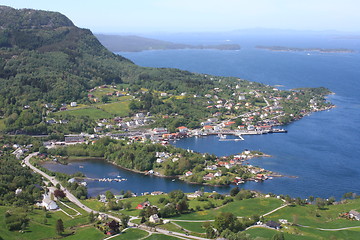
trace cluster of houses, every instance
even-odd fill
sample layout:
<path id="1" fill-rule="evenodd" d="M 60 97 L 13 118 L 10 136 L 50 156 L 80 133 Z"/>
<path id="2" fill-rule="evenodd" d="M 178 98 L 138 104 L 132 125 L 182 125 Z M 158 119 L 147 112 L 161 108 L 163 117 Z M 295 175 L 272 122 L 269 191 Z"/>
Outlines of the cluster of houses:
<path id="1" fill-rule="evenodd" d="M 224 167 L 228 169 L 232 168 L 236 165 L 242 165 L 244 161 L 245 161 L 255 156 L 251 154 L 250 150 L 246 150 L 242 153 L 237 155 L 234 155 L 230 160 L 225 157 L 221 158 L 222 159 L 217 159 L 215 164 L 211 164 L 206 166 L 204 170 L 208 171 L 212 171 L 203 176 L 203 180 L 206 181 L 210 181 L 215 178 L 217 177 L 221 177 L 222 173 L 219 169 L 220 167 Z M 268 179 L 268 176 L 264 173 L 266 170 L 262 168 L 251 166 L 253 165 L 247 165 L 247 169 L 254 177 L 246 180 L 262 181 Z M 234 184 L 237 184 L 244 183 L 244 179 L 240 177 L 235 177 L 233 181 Z M 192 171 L 188 171 L 184 174 L 186 178 L 193 175 Z"/>
<path id="2" fill-rule="evenodd" d="M 130 129 L 142 126 L 147 125 L 153 122 L 153 121 L 150 116 L 150 113 L 145 114 L 143 113 L 137 113 L 132 119 L 128 120 L 125 121 L 123 118 L 119 117 L 115 117 L 115 118 L 111 120 L 107 119 L 101 119 L 97 122 L 97 126 L 93 128 L 95 133 L 100 133 L 105 131 L 106 130 L 123 130 L 127 131 Z"/>
<path id="3" fill-rule="evenodd" d="M 157 157 L 156 163 L 160 164 L 163 163 L 163 162 L 171 159 L 172 162 L 176 162 L 177 161 L 182 157 L 181 154 L 178 154 L 174 155 L 170 153 L 164 152 L 156 152 L 156 159 Z"/>

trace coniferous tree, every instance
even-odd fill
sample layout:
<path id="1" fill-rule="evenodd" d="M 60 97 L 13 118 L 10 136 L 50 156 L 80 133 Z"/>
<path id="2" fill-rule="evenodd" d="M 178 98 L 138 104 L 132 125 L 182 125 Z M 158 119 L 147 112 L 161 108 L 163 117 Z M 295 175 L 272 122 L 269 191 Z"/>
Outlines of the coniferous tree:
<path id="1" fill-rule="evenodd" d="M 57 234 L 61 235 L 62 233 L 63 231 L 64 233 L 64 227 L 62 219 L 58 219 L 56 223 L 56 230 Z"/>

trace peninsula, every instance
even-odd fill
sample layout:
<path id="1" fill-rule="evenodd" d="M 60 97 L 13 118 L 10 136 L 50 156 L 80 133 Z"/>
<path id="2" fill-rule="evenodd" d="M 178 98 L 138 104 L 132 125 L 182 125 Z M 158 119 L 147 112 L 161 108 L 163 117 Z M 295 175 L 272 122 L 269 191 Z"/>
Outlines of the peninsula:
<path id="1" fill-rule="evenodd" d="M 228 44 L 206 45 L 195 45 L 175 43 L 171 42 L 137 36 L 131 35 L 132 36 L 122 35 L 115 35 L 95 34 L 99 41 L 109 50 L 113 52 L 136 52 L 150 50 L 164 50 L 187 49 L 206 49 L 229 50 L 240 50 L 241 48 L 239 44 Z"/>

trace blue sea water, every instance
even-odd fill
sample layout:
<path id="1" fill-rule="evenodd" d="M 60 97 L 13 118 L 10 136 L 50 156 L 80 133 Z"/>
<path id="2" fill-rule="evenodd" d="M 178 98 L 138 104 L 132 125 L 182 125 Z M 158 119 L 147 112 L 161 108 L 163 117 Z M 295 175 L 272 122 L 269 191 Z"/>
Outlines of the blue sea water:
<path id="1" fill-rule="evenodd" d="M 184 36 L 182 41 L 188 43 L 214 44 L 227 42 L 238 43 L 243 47 L 238 51 L 204 50 L 177 50 L 149 51 L 120 54 L 142 66 L 153 67 L 172 67 L 194 72 L 225 76 L 233 76 L 270 85 L 283 85 L 285 89 L 301 87 L 327 87 L 336 94 L 327 98 L 337 107 L 329 111 L 315 113 L 287 126 L 288 133 L 257 136 L 245 136 L 245 141 L 237 142 L 219 142 L 217 137 L 191 138 L 178 141 L 175 145 L 179 147 L 192 149 L 199 152 L 209 152 L 220 156 L 238 153 L 246 149 L 261 150 L 273 157 L 253 160 L 250 163 L 286 175 L 294 176 L 298 178 L 279 178 L 261 183 L 246 183 L 245 188 L 294 196 L 306 197 L 312 195 L 322 197 L 340 197 L 346 192 L 355 192 L 360 194 L 360 93 L 360 40 L 323 35 L 296 36 L 232 36 L 228 38 L 221 36 Z M 281 52 L 256 49 L 256 45 L 297 47 L 308 48 L 346 48 L 356 50 L 352 53 Z M 165 40 L 175 40 L 166 35 Z"/>
<path id="2" fill-rule="evenodd" d="M 253 159 L 250 163 L 292 177 L 275 178 L 261 183 L 249 182 L 243 185 L 244 188 L 258 190 L 265 193 L 288 194 L 294 197 L 307 197 L 311 195 L 323 198 L 333 196 L 340 198 L 345 192 L 355 192 L 360 194 L 360 78 L 360 39 L 340 38 L 327 35 L 315 35 L 305 36 L 298 34 L 289 36 L 285 35 L 267 36 L 255 35 L 243 36 L 238 34 L 226 35 L 219 34 L 183 35 L 168 35 L 150 36 L 164 40 L 193 44 L 206 44 L 239 43 L 243 48 L 238 51 L 203 50 L 180 50 L 148 51 L 133 53 L 119 53 L 141 66 L 154 67 L 173 67 L 194 72 L 225 76 L 233 76 L 270 85 L 283 85 L 284 89 L 325 86 L 335 93 L 327 98 L 337 107 L 329 111 L 318 112 L 286 126 L 288 134 L 273 134 L 257 136 L 244 136 L 245 141 L 235 142 L 219 142 L 216 136 L 184 139 L 175 143 L 176 146 L 201 152 L 207 152 L 222 156 L 241 152 L 245 149 L 259 150 L 273 156 L 269 158 Z M 180 181 L 140 175 L 128 172 L 102 161 L 78 161 L 65 166 L 47 164 L 47 167 L 53 170 L 72 173 L 80 170 L 92 178 L 113 177 L 119 175 L 129 180 L 125 182 L 115 183 L 88 181 L 88 188 L 91 197 L 110 189 L 117 194 L 120 190 L 131 190 L 136 193 L 149 192 L 157 190 L 168 192 L 175 189 L 181 189 L 187 192 L 198 190 L 201 186 L 187 184 Z M 355 49 L 355 53 L 274 52 L 254 48 L 258 45 L 315 48 L 344 48 Z M 230 187 L 220 188 L 206 187 L 207 192 L 214 190 L 224 193 L 229 191 Z"/>

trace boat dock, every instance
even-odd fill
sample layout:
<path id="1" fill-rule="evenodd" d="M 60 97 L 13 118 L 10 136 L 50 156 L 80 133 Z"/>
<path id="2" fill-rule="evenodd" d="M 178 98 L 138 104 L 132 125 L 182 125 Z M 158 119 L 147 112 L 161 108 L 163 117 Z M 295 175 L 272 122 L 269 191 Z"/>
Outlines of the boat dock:
<path id="1" fill-rule="evenodd" d="M 94 181 L 103 182 L 120 182 L 127 181 L 127 179 L 125 178 L 87 178 L 85 179 Z"/>

